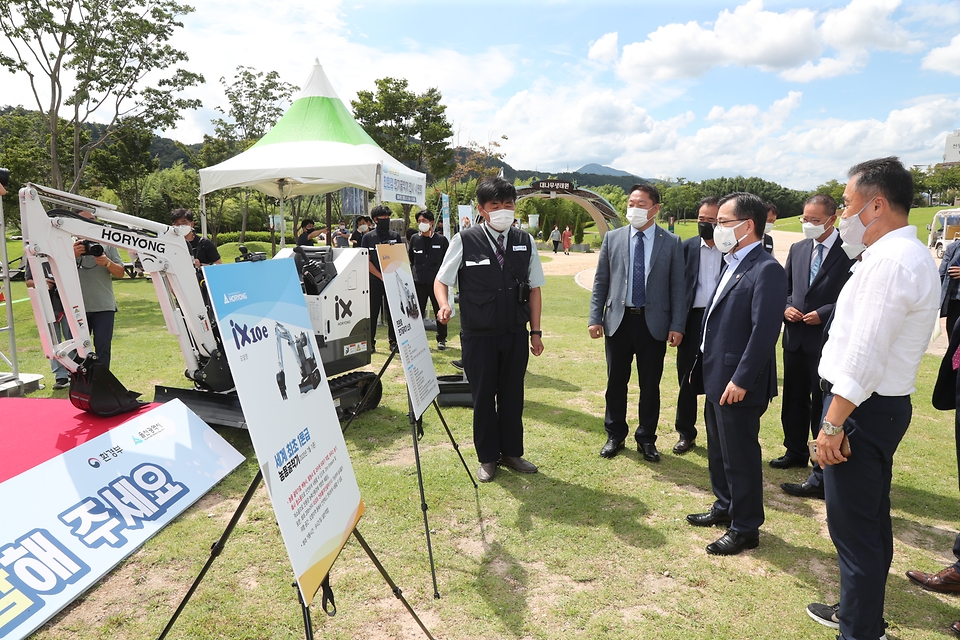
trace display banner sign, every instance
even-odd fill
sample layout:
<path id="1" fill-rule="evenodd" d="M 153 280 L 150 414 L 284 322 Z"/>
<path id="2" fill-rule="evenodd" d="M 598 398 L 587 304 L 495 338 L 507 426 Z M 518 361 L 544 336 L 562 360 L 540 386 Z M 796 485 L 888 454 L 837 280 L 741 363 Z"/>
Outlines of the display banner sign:
<path id="1" fill-rule="evenodd" d="M 0 638 L 18 640 L 26 637 L 80 595 L 208 491 L 242 462 L 244 457 L 177 399 L 144 413 L 108 431 L 1 483 L 0 490 L 3 517 L 0 521 Z"/>
<path id="2" fill-rule="evenodd" d="M 385 292 L 387 298 L 402 361 L 411 403 L 415 415 L 418 419 L 439 394 L 439 387 L 422 318 L 406 249 L 402 244 L 392 245 L 381 244 L 376 246 L 380 262 Z"/>
<path id="3" fill-rule="evenodd" d="M 452 237 L 450 231 L 452 228 L 450 224 L 450 205 L 449 196 L 443 192 L 441 195 L 441 214 L 444 233 L 443 233 L 448 239 Z"/>
<path id="4" fill-rule="evenodd" d="M 284 543 L 304 601 L 309 605 L 363 512 L 364 507 L 323 368 L 294 261 L 288 258 L 258 262 L 229 264 L 204 267 L 204 273 L 238 395 Z"/>
<path id="5" fill-rule="evenodd" d="M 459 228 L 461 231 L 470 227 L 472 223 L 473 209 L 471 205 L 458 205 Z"/>
<path id="6" fill-rule="evenodd" d="M 408 204 L 414 204 L 421 208 L 425 206 L 426 176 L 421 173 L 413 171 L 402 165 L 392 165 L 388 163 L 384 163 L 381 168 L 381 199 L 385 202 L 394 202 Z"/>

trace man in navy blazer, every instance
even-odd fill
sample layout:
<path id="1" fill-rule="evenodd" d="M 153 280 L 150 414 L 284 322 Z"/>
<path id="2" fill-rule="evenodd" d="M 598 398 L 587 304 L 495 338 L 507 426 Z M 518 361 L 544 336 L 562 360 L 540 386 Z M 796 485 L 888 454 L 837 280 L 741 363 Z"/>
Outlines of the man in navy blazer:
<path id="1" fill-rule="evenodd" d="M 677 369 L 679 384 L 675 425 L 679 438 L 673 449 L 674 454 L 683 454 L 694 447 L 698 431 L 696 426 L 698 402 L 696 389 L 689 382 L 689 375 L 700 353 L 699 348 L 704 314 L 716 288 L 723 262 L 722 255 L 715 245 L 713 237 L 719 206 L 719 197 L 707 196 L 701 200 L 698 212 L 698 235 L 682 242 L 685 267 L 686 306 L 688 313 L 683 340 L 677 350 Z"/>
<path id="2" fill-rule="evenodd" d="M 811 436 L 816 439 L 822 417 L 823 399 L 818 371 L 824 327 L 829 320 L 840 292 L 850 275 L 850 268 L 854 262 L 842 250 L 839 235 L 835 228 L 837 204 L 828 194 L 814 194 L 805 203 L 801 221 L 805 239 L 793 244 L 790 248 L 786 264 L 787 286 L 787 300 L 784 314 L 783 353 L 784 371 L 781 420 L 784 434 L 785 454 L 769 462 L 773 468 L 806 467 L 808 460 L 808 442 Z M 818 477 L 809 488 L 811 496 L 823 498 L 823 489 Z M 798 485 L 784 484 L 784 490 L 795 495 Z M 805 495 L 804 488 L 800 486 L 800 495 Z"/>
<path id="3" fill-rule="evenodd" d="M 759 545 L 759 528 L 764 520 L 762 497 L 762 464 L 759 440 L 760 419 L 770 399 L 778 393 L 775 362 L 781 319 L 786 299 L 786 276 L 782 267 L 761 245 L 766 215 L 765 203 L 758 197 L 747 193 L 733 193 L 721 199 L 714 242 L 725 255 L 726 266 L 705 317 L 701 346 L 703 387 L 707 397 L 706 414 L 709 473 L 716 500 L 708 512 L 688 515 L 686 520 L 697 527 L 729 523 L 728 531 L 705 549 L 712 555 L 732 555 Z"/>
<path id="4" fill-rule="evenodd" d="M 627 218 L 631 225 L 613 230 L 604 235 L 591 297 L 588 332 L 593 339 L 605 336 L 607 375 L 605 427 L 607 440 L 600 452 L 601 457 L 613 458 L 623 446 L 629 430 L 626 420 L 627 408 L 627 387 L 635 354 L 640 388 L 639 425 L 635 433 L 638 450 L 648 462 L 660 461 L 655 442 L 660 408 L 660 386 L 667 342 L 675 347 L 681 343 L 687 312 L 685 301 L 683 256 L 679 239 L 655 224 L 660 198 L 658 190 L 653 185 L 639 184 L 631 188 L 628 201 Z"/>

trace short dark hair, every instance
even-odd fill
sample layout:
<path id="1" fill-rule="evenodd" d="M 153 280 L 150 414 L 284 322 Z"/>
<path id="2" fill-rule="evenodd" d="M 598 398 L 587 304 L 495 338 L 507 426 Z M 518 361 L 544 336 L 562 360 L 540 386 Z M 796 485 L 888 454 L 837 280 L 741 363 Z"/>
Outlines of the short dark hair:
<path id="1" fill-rule="evenodd" d="M 804 202 L 804 206 L 809 205 L 817 205 L 823 207 L 829 217 L 836 215 L 837 204 L 833 197 L 828 194 L 818 193 L 811 196 Z"/>
<path id="2" fill-rule="evenodd" d="M 871 190 L 884 197 L 891 204 L 891 208 L 905 215 L 909 213 L 914 196 L 912 175 L 895 156 L 869 160 L 853 166 L 848 172 L 848 177 L 852 179 L 857 178 L 855 189 L 862 194 Z"/>
<path id="3" fill-rule="evenodd" d="M 371 210 L 371 218 L 375 219 L 379 217 L 391 217 L 392 213 L 389 207 L 382 205 L 378 205 Z"/>
<path id="4" fill-rule="evenodd" d="M 193 221 L 194 215 L 192 211 L 188 209 L 184 208 L 179 208 L 170 213 L 171 223 L 175 223 L 179 220 L 184 219 L 191 221 Z"/>
<path id="5" fill-rule="evenodd" d="M 727 202 L 734 201 L 735 205 L 734 212 L 738 220 L 753 220 L 755 232 L 762 239 L 767 215 L 767 206 L 765 202 L 756 195 L 744 192 L 736 192 L 727 195 L 719 199 L 719 205 L 722 206 Z"/>
<path id="6" fill-rule="evenodd" d="M 698 205 L 698 209 L 706 205 L 711 206 L 719 206 L 719 197 L 710 195 L 712 196 L 706 196 L 701 199 Z"/>
<path id="7" fill-rule="evenodd" d="M 765 216 L 771 212 L 775 215 L 773 216 L 778 217 L 779 213 L 779 209 L 778 209 L 777 205 L 772 202 L 765 202 Z"/>
<path id="8" fill-rule="evenodd" d="M 430 222 L 434 222 L 435 218 L 434 214 L 428 209 L 424 209 L 417 212 L 416 217 L 418 218 L 423 217 Z"/>
<path id="9" fill-rule="evenodd" d="M 516 189 L 513 184 L 501 178 L 493 178 L 487 177 L 481 179 L 478 183 L 476 189 L 476 197 L 479 205 L 484 206 L 490 202 L 515 202 L 517 197 Z"/>
<path id="10" fill-rule="evenodd" d="M 660 195 L 658 190 L 655 186 L 648 184 L 644 184 L 638 183 L 631 186 L 628 192 L 628 197 L 635 191 L 640 191 L 646 193 L 654 203 L 655 205 L 660 203 Z"/>
<path id="11" fill-rule="evenodd" d="M 304 219 L 301 223 L 300 228 L 305 229 L 309 225 L 315 225 L 315 224 L 314 220 L 307 218 L 308 219 Z"/>

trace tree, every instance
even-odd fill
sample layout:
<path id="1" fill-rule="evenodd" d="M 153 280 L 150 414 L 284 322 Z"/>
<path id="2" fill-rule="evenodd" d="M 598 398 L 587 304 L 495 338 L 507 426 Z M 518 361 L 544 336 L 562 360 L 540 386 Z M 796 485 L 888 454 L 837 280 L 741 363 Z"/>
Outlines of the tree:
<path id="1" fill-rule="evenodd" d="M 105 143 L 124 118 L 138 118 L 151 130 L 167 128 L 181 118 L 182 111 L 200 106 L 200 101 L 178 97 L 179 91 L 203 82 L 202 76 L 177 68 L 178 64 L 187 60 L 187 54 L 168 44 L 176 29 L 183 26 L 177 19 L 193 9 L 170 0 L 8 0 L 0 6 L 0 31 L 7 40 L 13 56 L 0 55 L 0 65 L 12 72 L 27 74 L 36 104 L 46 117 L 50 162 L 50 180 L 56 188 L 78 191 L 93 150 Z M 65 167 L 60 155 L 61 134 L 72 133 L 72 140 L 65 143 L 70 152 L 70 167 Z M 95 120 L 103 123 L 87 141 L 80 131 L 92 131 L 82 125 Z"/>
<path id="2" fill-rule="evenodd" d="M 699 188 L 693 184 L 680 182 L 683 178 L 678 178 L 678 184 L 667 188 L 662 195 L 662 215 L 666 217 L 673 216 L 677 219 L 683 220 L 689 217 L 696 217 L 698 209 L 698 204 L 702 196 Z"/>
<path id="3" fill-rule="evenodd" d="M 843 203 L 843 193 L 846 185 L 835 179 L 831 179 L 831 180 L 823 184 L 817 186 L 814 193 L 821 193 L 829 195 L 840 205 Z"/>
<path id="4" fill-rule="evenodd" d="M 131 215 L 142 217 L 142 204 L 144 180 L 153 171 L 159 169 L 159 162 L 153 158 L 150 153 L 153 136 L 151 131 L 143 127 L 141 122 L 136 120 L 126 120 L 116 129 L 102 146 L 94 150 L 90 157 L 91 174 L 99 183 L 115 192 L 120 200 L 122 210 Z"/>
<path id="5" fill-rule="evenodd" d="M 17 205 L 17 192 L 27 182 L 44 183 L 49 175 L 49 158 L 44 150 L 47 146 L 47 138 L 44 120 L 39 113 L 18 108 L 9 108 L 0 113 L 0 166 L 10 170 L 10 182 L 3 210 L 6 225 L 20 226 L 20 217 Z"/>
<path id="6" fill-rule="evenodd" d="M 256 71 L 251 67 L 238 66 L 232 83 L 228 83 L 224 77 L 219 78 L 229 102 L 227 110 L 217 106 L 217 111 L 229 117 L 230 121 L 219 118 L 212 121 L 217 136 L 231 148 L 228 157 L 246 150 L 267 133 L 283 115 L 284 105 L 290 101 L 297 87 L 281 80 L 278 72 L 272 71 L 265 73 Z M 243 210 L 239 243 L 244 242 L 249 216 L 250 189 L 243 189 Z"/>

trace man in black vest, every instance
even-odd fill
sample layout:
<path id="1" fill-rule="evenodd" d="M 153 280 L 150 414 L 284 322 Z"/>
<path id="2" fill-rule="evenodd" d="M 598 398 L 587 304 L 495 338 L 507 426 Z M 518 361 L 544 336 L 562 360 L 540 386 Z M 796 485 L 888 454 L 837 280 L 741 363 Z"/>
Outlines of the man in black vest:
<path id="1" fill-rule="evenodd" d="M 416 214 L 420 233 L 411 237 L 408 252 L 416 291 L 420 306 L 421 317 L 426 319 L 426 304 L 429 299 L 432 303 L 435 314 L 439 311 L 440 306 L 433 290 L 433 285 L 441 264 L 449 246 L 449 240 L 433 231 L 434 213 L 425 209 Z M 447 325 L 437 322 L 437 343 L 439 351 L 446 350 Z"/>
<path id="2" fill-rule="evenodd" d="M 371 211 L 371 215 L 376 225 L 375 229 L 365 234 L 361 242 L 361 248 L 368 248 L 370 280 L 370 320 L 371 330 L 370 347 L 371 351 L 375 351 L 377 325 L 380 314 L 381 308 L 385 308 L 391 352 L 396 345 L 396 338 L 389 309 L 384 300 L 385 292 L 376 246 L 380 244 L 395 244 L 402 241 L 400 234 L 389 229 L 391 212 L 389 208 L 381 204 Z"/>
<path id="3" fill-rule="evenodd" d="M 474 401 L 474 440 L 480 464 L 478 480 L 485 483 L 493 480 L 498 464 L 526 473 L 537 473 L 537 467 L 523 458 L 523 386 L 529 353 L 539 356 L 543 350 L 541 326 L 541 287 L 546 281 L 530 234 L 512 227 L 517 190 L 502 178 L 485 178 L 478 183 L 476 196 L 484 224 L 463 229 L 452 240 L 435 282 L 434 292 L 440 307 L 437 316 L 439 323 L 447 323 L 451 316 L 447 287 L 459 282 L 462 351 L 464 370 L 469 380 Z M 521 293 L 528 286 L 528 301 L 521 300 Z"/>

